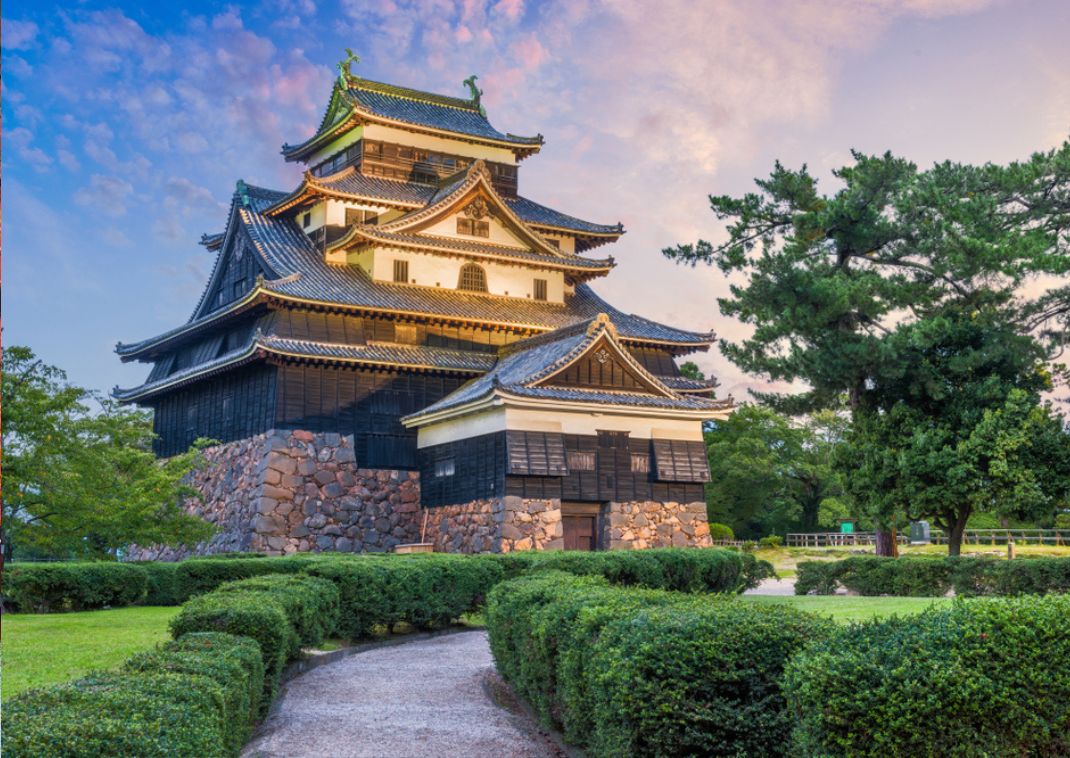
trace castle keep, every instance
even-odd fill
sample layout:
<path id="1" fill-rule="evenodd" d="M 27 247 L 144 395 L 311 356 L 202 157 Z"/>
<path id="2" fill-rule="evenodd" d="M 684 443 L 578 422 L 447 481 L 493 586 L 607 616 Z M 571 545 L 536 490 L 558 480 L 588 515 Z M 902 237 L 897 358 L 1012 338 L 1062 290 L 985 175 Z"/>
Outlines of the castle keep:
<path id="1" fill-rule="evenodd" d="M 499 132 L 487 120 L 473 76 L 469 99 L 459 99 L 366 80 L 353 75 L 346 61 L 317 133 L 303 143 L 283 146 L 284 158 L 308 166 L 298 187 L 286 193 L 238 182 L 224 231 L 201 238 L 216 260 L 207 286 L 188 323 L 157 336 L 116 347 L 120 358 L 153 364 L 144 385 L 113 392 L 118 399 L 153 408 L 160 456 L 174 455 L 202 436 L 220 441 L 193 482 L 205 499 L 188 507 L 221 527 L 218 536 L 197 551 L 389 550 L 401 543 L 432 541 L 437 550 L 472 552 L 562 548 L 585 549 L 710 544 L 702 489 L 708 473 L 700 422 L 729 414 L 732 402 L 712 399 L 715 383 L 682 377 L 676 358 L 709 347 L 713 336 L 673 328 L 618 310 L 598 297 L 588 283 L 611 272 L 614 262 L 597 251 L 625 233 L 620 225 L 592 224 L 519 195 L 519 163 L 539 151 L 544 139 Z M 167 553 L 144 547 L 138 557 L 167 557 Z"/>

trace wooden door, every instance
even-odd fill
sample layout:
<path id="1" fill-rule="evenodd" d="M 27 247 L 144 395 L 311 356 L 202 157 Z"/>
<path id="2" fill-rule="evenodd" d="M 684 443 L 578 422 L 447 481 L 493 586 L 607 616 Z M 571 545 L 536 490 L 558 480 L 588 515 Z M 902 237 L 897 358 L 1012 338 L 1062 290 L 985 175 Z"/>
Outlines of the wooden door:
<path id="1" fill-rule="evenodd" d="M 562 514 L 562 521 L 564 540 L 564 550 L 582 550 L 591 551 L 596 549 L 596 515 Z"/>

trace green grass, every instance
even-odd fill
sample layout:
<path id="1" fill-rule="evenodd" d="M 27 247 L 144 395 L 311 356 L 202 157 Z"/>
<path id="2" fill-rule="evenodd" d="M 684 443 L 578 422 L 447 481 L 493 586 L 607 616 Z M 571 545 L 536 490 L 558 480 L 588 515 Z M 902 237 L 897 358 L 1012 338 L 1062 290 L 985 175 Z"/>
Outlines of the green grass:
<path id="1" fill-rule="evenodd" d="M 90 671 L 118 666 L 133 654 L 153 647 L 169 638 L 168 621 L 179 612 L 179 607 L 129 607 L 119 609 L 57 614 L 4 614 L 2 658 L 3 673 L 0 697 L 7 698 L 27 688 L 69 681 Z"/>
<path id="2" fill-rule="evenodd" d="M 822 596 L 771 596 L 749 595 L 742 598 L 745 602 L 774 603 L 790 604 L 802 610 L 829 617 L 838 622 L 860 621 L 895 615 L 907 615 L 921 612 L 933 605 L 943 605 L 951 601 L 947 598 L 905 597 Z"/>

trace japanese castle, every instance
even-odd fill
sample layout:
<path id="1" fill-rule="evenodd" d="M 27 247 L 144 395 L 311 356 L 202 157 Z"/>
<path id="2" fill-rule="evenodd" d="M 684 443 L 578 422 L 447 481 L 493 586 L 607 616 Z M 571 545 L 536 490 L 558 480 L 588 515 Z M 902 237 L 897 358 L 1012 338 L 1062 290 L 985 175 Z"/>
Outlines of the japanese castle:
<path id="1" fill-rule="evenodd" d="M 709 347 L 714 336 L 671 327 L 616 309 L 596 295 L 589 283 L 613 270 L 614 260 L 600 250 L 625 234 L 621 224 L 590 223 L 519 195 L 519 163 L 540 151 L 544 139 L 500 132 L 489 123 L 474 76 L 465 82 L 471 95 L 463 99 L 366 80 L 352 73 L 353 55 L 343 62 L 318 131 L 302 143 L 282 146 L 283 158 L 307 166 L 299 186 L 285 192 L 237 182 L 223 232 L 203 235 L 201 244 L 216 257 L 210 279 L 188 322 L 157 336 L 116 346 L 119 358 L 153 365 L 143 385 L 114 391 L 115 398 L 154 409 L 159 455 L 183 452 L 199 437 L 218 441 L 196 483 L 206 502 L 189 506 L 222 527 L 221 536 L 195 550 L 256 549 L 279 553 L 307 550 L 388 550 L 411 541 L 459 551 L 709 544 L 702 486 L 709 476 L 700 424 L 729 414 L 732 401 L 713 399 L 714 382 L 682 377 L 675 359 Z"/>

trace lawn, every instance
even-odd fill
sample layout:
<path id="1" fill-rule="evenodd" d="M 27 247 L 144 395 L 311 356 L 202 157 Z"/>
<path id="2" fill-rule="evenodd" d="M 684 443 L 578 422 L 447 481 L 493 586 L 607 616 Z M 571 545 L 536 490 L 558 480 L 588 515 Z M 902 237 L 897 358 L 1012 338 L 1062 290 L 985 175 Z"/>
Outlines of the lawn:
<path id="1" fill-rule="evenodd" d="M 874 618 L 918 613 L 935 604 L 940 605 L 952 602 L 947 598 L 909 597 L 816 596 L 775 596 L 747 595 L 742 598 L 747 602 L 772 603 L 788 603 L 800 609 L 824 616 L 828 616 L 841 623 L 868 620 Z"/>
<path id="2" fill-rule="evenodd" d="M 3 614 L 3 632 L 2 661 L 3 671 L 1 697 L 6 698 L 30 687 L 68 681 L 92 670 L 115 667 L 134 653 L 148 649 L 169 638 L 168 622 L 179 611 L 179 607 L 131 607 L 119 609 L 57 614 Z"/>

